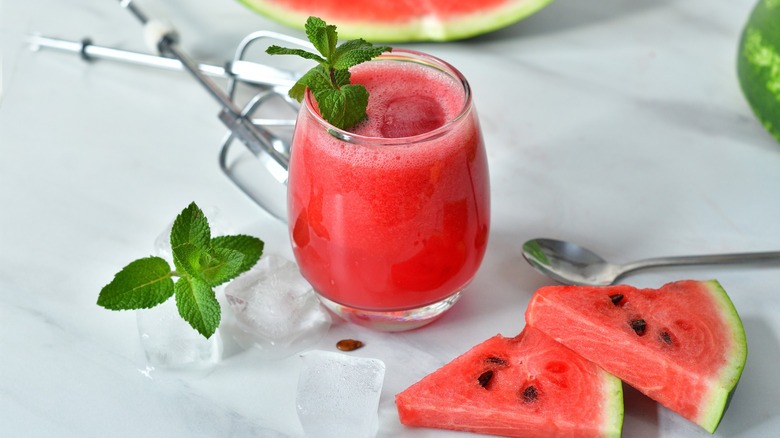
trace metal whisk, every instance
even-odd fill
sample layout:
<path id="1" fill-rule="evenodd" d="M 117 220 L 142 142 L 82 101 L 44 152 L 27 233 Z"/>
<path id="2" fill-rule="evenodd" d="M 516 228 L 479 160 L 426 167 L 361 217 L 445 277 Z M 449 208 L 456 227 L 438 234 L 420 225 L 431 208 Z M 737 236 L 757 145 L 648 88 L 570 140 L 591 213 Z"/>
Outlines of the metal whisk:
<path id="1" fill-rule="evenodd" d="M 178 46 L 179 36 L 173 27 L 160 21 L 151 19 L 131 0 L 119 0 L 120 6 L 131 12 L 144 27 L 147 42 L 157 50 L 158 54 L 148 54 L 94 45 L 89 38 L 73 41 L 36 35 L 28 39 L 34 51 L 44 48 L 79 53 L 84 60 L 105 59 L 170 70 L 184 70 L 194 77 L 221 106 L 218 117 L 228 130 L 220 145 L 219 164 L 224 173 L 255 202 L 275 217 L 286 222 L 286 186 L 292 130 L 299 104 L 288 97 L 287 92 L 300 75 L 296 72 L 246 60 L 250 46 L 262 41 L 278 41 L 311 49 L 307 41 L 270 31 L 257 31 L 246 36 L 239 44 L 232 59 L 223 67 L 193 62 Z M 249 87 L 254 93 L 241 108 L 237 103 L 238 89 L 242 86 Z M 265 118 L 257 116 L 265 105 L 275 114 L 286 111 L 288 116 Z M 226 90 L 221 89 L 211 78 L 221 78 L 227 80 Z M 237 139 L 246 148 L 239 151 L 232 148 Z M 246 151 L 256 160 L 246 161 Z M 262 164 L 262 171 L 257 171 L 257 162 Z"/>

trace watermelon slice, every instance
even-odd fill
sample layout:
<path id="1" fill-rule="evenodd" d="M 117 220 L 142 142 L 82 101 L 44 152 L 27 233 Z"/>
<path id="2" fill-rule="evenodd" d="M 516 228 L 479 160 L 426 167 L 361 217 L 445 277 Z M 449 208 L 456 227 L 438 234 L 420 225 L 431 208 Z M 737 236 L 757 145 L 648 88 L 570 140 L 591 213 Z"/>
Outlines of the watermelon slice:
<path id="1" fill-rule="evenodd" d="M 402 42 L 427 40 L 442 41 L 465 38 L 489 32 L 507 26 L 535 13 L 553 0 L 431 0 L 427 1 L 411 0 L 375 0 L 353 1 L 329 0 L 239 0 L 250 8 L 280 23 L 300 29 L 310 15 L 316 16 L 338 27 L 340 38 L 364 38 L 374 42 Z"/>
<path id="2" fill-rule="evenodd" d="M 572 286 L 552 286 L 539 289 L 533 297 L 526 312 L 526 323 L 538 329 L 670 409 L 713 433 L 720 421 L 743 370 L 747 354 L 746 337 L 741 321 L 732 303 L 718 282 L 689 280 L 666 284 L 659 289 L 639 289 L 625 285 L 602 287 Z"/>
<path id="3" fill-rule="evenodd" d="M 620 436 L 623 419 L 622 384 L 619 380 L 537 330 L 527 327 L 516 338 L 508 338 L 498 335 L 483 342 L 395 396 L 400 422 L 409 426 L 430 427 L 509 436 L 537 437 L 574 436 Z"/>

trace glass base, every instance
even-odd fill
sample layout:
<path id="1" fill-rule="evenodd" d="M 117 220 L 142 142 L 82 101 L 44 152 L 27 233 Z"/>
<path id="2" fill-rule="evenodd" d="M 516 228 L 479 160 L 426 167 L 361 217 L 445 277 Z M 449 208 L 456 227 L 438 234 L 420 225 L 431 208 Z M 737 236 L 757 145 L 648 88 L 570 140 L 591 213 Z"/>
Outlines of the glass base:
<path id="1" fill-rule="evenodd" d="M 438 302 L 418 308 L 392 311 L 376 311 L 354 308 L 334 302 L 316 293 L 323 305 L 343 319 L 353 323 L 379 331 L 392 332 L 406 331 L 421 327 L 432 322 L 453 306 L 460 297 L 462 290 Z"/>

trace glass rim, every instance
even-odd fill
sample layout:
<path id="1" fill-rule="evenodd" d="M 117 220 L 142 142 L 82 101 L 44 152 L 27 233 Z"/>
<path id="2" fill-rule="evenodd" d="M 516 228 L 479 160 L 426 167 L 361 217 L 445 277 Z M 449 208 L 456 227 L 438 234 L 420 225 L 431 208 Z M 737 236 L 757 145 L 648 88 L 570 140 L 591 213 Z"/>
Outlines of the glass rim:
<path id="1" fill-rule="evenodd" d="M 457 115 L 435 129 L 414 136 L 394 137 L 383 137 L 359 135 L 336 127 L 324 119 L 315 111 L 311 101 L 313 97 L 308 89 L 306 90 L 302 107 L 312 118 L 332 136 L 347 143 L 383 146 L 398 145 L 410 145 L 436 139 L 446 134 L 455 125 L 465 118 L 472 110 L 472 94 L 470 85 L 464 75 L 456 68 L 442 59 L 426 53 L 408 49 L 393 48 L 391 52 L 384 53 L 368 62 L 379 60 L 405 60 L 435 68 L 449 75 L 459 83 L 464 93 L 463 105 Z"/>

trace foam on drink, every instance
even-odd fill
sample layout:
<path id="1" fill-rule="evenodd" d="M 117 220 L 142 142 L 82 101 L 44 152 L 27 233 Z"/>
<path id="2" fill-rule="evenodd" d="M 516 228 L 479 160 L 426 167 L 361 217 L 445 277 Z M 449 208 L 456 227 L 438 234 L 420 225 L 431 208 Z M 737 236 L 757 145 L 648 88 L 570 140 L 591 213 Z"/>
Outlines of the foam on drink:
<path id="1" fill-rule="evenodd" d="M 374 60 L 351 68 L 351 83 L 364 85 L 369 93 L 366 119 L 348 131 L 364 137 L 393 139 L 419 135 L 437 129 L 459 116 L 466 106 L 466 96 L 461 82 L 449 74 L 424 64 L 386 60 Z M 355 167 L 395 171 L 412 167 L 429 167 L 433 163 L 442 161 L 442 157 L 453 153 L 448 149 L 461 147 L 463 142 L 472 143 L 478 141 L 470 138 L 476 131 L 471 121 L 455 129 L 463 134 L 450 135 L 446 138 L 408 144 L 413 150 L 406 148 L 386 148 L 380 144 L 373 147 L 356 147 L 344 144 L 339 140 L 329 135 L 324 135 L 315 141 L 323 146 L 317 152 L 335 157 L 340 161 L 350 162 Z M 341 180 L 349 179 L 342 174 Z M 309 136 L 302 132 L 298 136 Z"/>
<path id="2" fill-rule="evenodd" d="M 352 129 L 353 133 L 364 136 L 390 138 L 408 137 L 423 134 L 440 127 L 457 116 L 462 111 L 465 101 L 462 85 L 455 79 L 444 72 L 418 64 L 387 61 L 373 61 L 356 66 L 351 70 L 351 82 L 364 85 L 368 89 L 370 96 L 367 109 L 367 119 Z"/>

